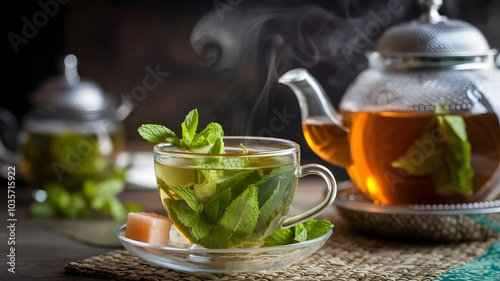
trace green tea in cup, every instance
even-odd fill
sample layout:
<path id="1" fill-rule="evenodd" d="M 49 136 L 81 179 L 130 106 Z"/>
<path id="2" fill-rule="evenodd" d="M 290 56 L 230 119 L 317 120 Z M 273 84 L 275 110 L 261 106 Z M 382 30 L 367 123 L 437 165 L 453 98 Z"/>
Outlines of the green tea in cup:
<path id="1" fill-rule="evenodd" d="M 162 202 L 175 227 L 190 243 L 213 249 L 222 249 L 256 247 L 261 246 L 266 238 L 278 229 L 290 227 L 313 218 L 328 208 L 334 201 L 336 190 L 336 183 L 331 173 L 322 166 L 313 164 L 300 166 L 300 146 L 292 141 L 282 139 L 261 137 L 222 137 L 221 126 L 213 122 L 203 131 L 190 137 L 184 125 L 191 123 L 188 116 L 183 124 L 183 137 L 181 141 L 171 131 L 161 126 L 145 125 L 139 131 L 143 137 L 151 141 L 157 141 L 162 138 L 167 139 L 167 143 L 157 144 L 154 148 L 154 162 L 157 184 Z M 315 174 L 324 178 L 328 189 L 325 199 L 313 208 L 288 218 L 287 213 L 293 199 L 299 178 L 309 174 Z M 192 145 L 199 141 L 201 145 Z M 206 131 L 218 132 L 213 134 Z M 153 135 L 160 137 L 155 139 Z"/>

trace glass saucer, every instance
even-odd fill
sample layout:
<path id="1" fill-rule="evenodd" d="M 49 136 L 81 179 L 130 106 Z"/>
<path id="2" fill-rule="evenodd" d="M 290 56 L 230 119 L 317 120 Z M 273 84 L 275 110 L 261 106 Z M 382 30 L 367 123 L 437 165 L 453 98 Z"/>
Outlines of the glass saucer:
<path id="1" fill-rule="evenodd" d="M 306 242 L 273 247 L 248 248 L 240 249 L 208 249 L 195 245 L 190 245 L 184 237 L 173 227 L 170 232 L 170 240 L 168 246 L 159 246 L 130 239 L 123 236 L 123 234 L 126 229 L 126 224 L 117 228 L 116 235 L 125 248 L 135 255 L 145 260 L 170 269 L 192 272 L 227 273 L 238 272 L 246 272 L 279 269 L 291 264 L 301 261 L 315 252 L 324 245 L 333 232 L 331 229 L 324 235 L 320 237 Z"/>

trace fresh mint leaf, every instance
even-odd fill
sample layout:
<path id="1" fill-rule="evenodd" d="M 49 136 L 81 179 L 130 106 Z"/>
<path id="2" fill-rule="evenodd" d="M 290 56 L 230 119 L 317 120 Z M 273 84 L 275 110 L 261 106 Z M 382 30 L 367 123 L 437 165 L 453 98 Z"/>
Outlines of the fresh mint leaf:
<path id="1" fill-rule="evenodd" d="M 188 227 L 189 231 L 195 242 L 199 241 L 209 234 L 213 226 L 209 224 L 201 218 L 200 213 L 189 206 L 186 201 L 180 200 L 174 200 L 170 202 L 170 207 L 179 221 L 185 226 Z"/>
<path id="2" fill-rule="evenodd" d="M 194 185 L 194 190 L 199 198 L 203 201 L 205 201 L 216 193 L 216 185 L 219 178 L 220 171 L 216 170 L 198 170 L 198 174 L 201 179 L 201 183 L 195 184 Z"/>
<path id="3" fill-rule="evenodd" d="M 280 200 L 276 197 L 278 193 L 284 193 L 279 190 L 285 188 L 278 183 L 277 187 L 275 189 L 271 195 L 268 199 L 263 205 L 260 209 L 260 214 L 257 221 L 256 230 L 258 230 L 260 235 L 266 235 L 268 231 L 269 226 L 272 225 L 273 220 L 275 220 L 280 213 L 284 212 L 285 206 L 281 204 Z"/>
<path id="4" fill-rule="evenodd" d="M 304 224 L 299 224 L 295 226 L 294 227 L 294 242 L 297 243 L 305 242 L 305 241 L 309 240 L 308 237 L 308 231 L 305 227 Z"/>
<path id="5" fill-rule="evenodd" d="M 459 115 L 444 115 L 442 116 L 438 116 L 438 119 L 444 119 L 444 120 L 447 124 L 451 130 L 453 130 L 454 135 L 458 137 L 459 139 L 463 141 L 467 141 L 467 134 L 465 121 L 463 117 Z"/>
<path id="6" fill-rule="evenodd" d="M 322 236 L 326 234 L 329 230 L 333 228 L 334 226 L 329 220 L 325 219 L 317 221 L 313 219 L 310 220 L 303 223 L 307 231 L 307 236 L 308 240 L 312 240 Z"/>
<path id="7" fill-rule="evenodd" d="M 279 229 L 273 232 L 270 236 L 266 237 L 263 247 L 271 247 L 303 242 L 315 239 L 324 235 L 334 226 L 326 219 L 318 221 L 312 219 L 305 222 L 294 226 L 289 228 Z"/>
<path id="8" fill-rule="evenodd" d="M 208 222 L 215 225 L 218 223 L 231 201 L 231 192 L 228 188 L 213 197 L 208 201 L 203 210 L 202 215 Z"/>
<path id="9" fill-rule="evenodd" d="M 203 163 L 199 163 L 200 167 L 206 168 L 208 169 L 229 170 L 234 170 L 243 168 L 247 166 L 248 164 L 249 159 L 247 158 L 242 157 L 232 158 L 223 158 L 215 156 L 207 159 L 211 160 L 210 161 L 206 161 Z"/>
<path id="10" fill-rule="evenodd" d="M 278 222 L 277 221 L 286 210 L 293 198 L 296 181 L 295 183 L 296 178 L 293 173 L 294 167 L 293 165 L 288 165 L 278 168 L 277 168 L 253 185 L 254 186 L 258 187 L 259 191 L 258 197 L 260 213 L 254 233 L 257 235 L 265 235 L 269 234 L 269 228 Z"/>
<path id="11" fill-rule="evenodd" d="M 224 145 L 222 139 L 220 138 L 216 140 L 209 151 L 208 150 L 208 154 L 223 154 L 225 153 L 224 149 Z"/>
<path id="12" fill-rule="evenodd" d="M 271 235 L 266 238 L 264 244 L 261 246 L 266 247 L 271 247 L 284 245 L 293 244 L 294 242 L 294 231 L 293 227 L 289 227 L 291 228 L 279 229 L 275 230 Z"/>
<path id="13" fill-rule="evenodd" d="M 180 141 L 174 132 L 164 126 L 155 124 L 144 124 L 138 128 L 139 134 L 145 139 L 150 142 L 157 143 L 170 143 L 178 147 L 182 146 Z"/>
<path id="14" fill-rule="evenodd" d="M 206 205 L 202 214 L 210 223 L 217 221 L 217 224 L 211 229 L 209 234 L 202 239 L 199 244 L 206 248 L 228 249 L 229 248 L 241 247 L 245 241 L 245 239 L 253 230 L 258 213 L 257 192 L 256 188 L 251 188 L 243 193 L 230 203 L 231 194 L 229 188 L 223 191 L 211 199 Z"/>
<path id="15" fill-rule="evenodd" d="M 183 199 L 190 208 L 197 213 L 201 213 L 202 209 L 203 209 L 203 205 L 201 201 L 193 187 L 194 186 L 170 186 L 167 188 L 171 190 L 174 192 Z"/>
<path id="16" fill-rule="evenodd" d="M 114 196 L 121 192 L 125 189 L 125 184 L 124 180 L 120 179 L 109 179 L 98 183 L 95 187 L 96 191 L 95 196 Z"/>
<path id="17" fill-rule="evenodd" d="M 185 145 L 186 147 L 190 148 L 190 145 L 196 133 L 196 131 L 198 124 L 198 113 L 197 109 L 192 109 L 187 115 L 184 121 L 181 125 L 182 133 L 182 141 Z"/>
<path id="18" fill-rule="evenodd" d="M 236 235 L 232 232 L 227 231 L 222 227 L 217 225 L 211 229 L 210 233 L 201 240 L 199 244 L 206 248 L 213 249 L 228 249 L 242 246 L 245 240 L 245 237 L 241 235 Z"/>
<path id="19" fill-rule="evenodd" d="M 109 196 L 108 198 L 107 196 L 107 203 L 109 206 L 109 212 L 113 219 L 116 220 L 126 220 L 127 218 L 127 213 L 124 207 L 121 203 L 117 198 L 113 196 Z"/>
<path id="20" fill-rule="evenodd" d="M 425 176 L 431 174 L 435 172 L 442 167 L 444 159 L 443 152 L 443 148 L 436 146 L 435 150 L 429 151 L 421 151 L 421 143 L 426 140 L 430 140 L 432 136 L 430 131 L 427 131 L 422 134 L 422 136 L 409 147 L 403 156 L 400 157 L 395 161 L 390 164 L 394 168 L 398 168 L 402 169 L 408 173 L 417 176 Z M 422 152 L 418 155 L 424 155 L 421 159 L 421 163 L 418 165 L 413 165 L 412 157 L 416 151 Z"/>
<path id="21" fill-rule="evenodd" d="M 283 184 L 284 187 L 287 187 L 293 179 L 297 179 L 294 177 L 294 173 L 295 165 L 287 165 L 277 168 L 273 169 L 272 172 L 265 176 L 265 177 L 255 184 L 259 189 L 258 199 L 259 203 L 259 208 L 263 206 L 267 201 L 278 185 Z M 288 190 L 285 188 L 281 190 L 283 190 L 283 196 L 277 198 L 283 198 L 284 202 L 285 201 L 291 200 L 291 196 L 293 197 L 294 190 Z"/>
<path id="22" fill-rule="evenodd" d="M 232 236 L 235 234 L 239 236 L 243 235 L 247 235 L 251 233 L 255 227 L 259 214 L 258 202 L 257 198 L 258 192 L 258 188 L 254 186 L 251 186 L 244 192 L 229 204 L 220 220 L 218 224 L 223 229 Z"/>
<path id="23" fill-rule="evenodd" d="M 436 189 L 436 193 L 442 196 L 450 196 L 457 193 L 467 197 L 473 193 L 473 182 L 474 172 L 471 167 L 470 163 L 471 159 L 471 147 L 470 143 L 467 139 L 466 123 L 463 117 L 459 115 L 449 115 L 444 114 L 437 115 L 432 119 L 424 132 L 407 150 L 404 155 L 400 157 L 395 161 L 391 163 L 392 167 L 402 169 L 411 175 L 420 176 L 431 176 Z M 444 142 L 440 143 L 434 142 L 434 150 L 423 150 L 421 144 L 433 139 L 432 132 L 438 128 L 442 133 Z M 411 157 L 417 153 L 424 156 L 418 164 L 411 161 Z M 443 107 L 436 107 L 436 112 L 444 113 Z"/>
<path id="24" fill-rule="evenodd" d="M 127 214 L 122 204 L 116 197 L 112 196 L 99 196 L 101 197 L 96 197 L 91 200 L 91 206 L 96 210 L 102 211 L 102 212 L 110 214 L 114 220 L 122 220 L 126 219 Z"/>
<path id="25" fill-rule="evenodd" d="M 213 145 L 218 139 L 222 139 L 224 132 L 220 124 L 216 123 L 211 123 L 204 128 L 200 133 L 194 135 L 192 142 L 190 144 L 190 149 L 194 149 L 210 145 Z"/>
<path id="26" fill-rule="evenodd" d="M 218 193 L 226 190 L 230 190 L 232 195 L 232 201 L 238 196 L 245 190 L 246 190 L 248 186 L 257 182 L 263 177 L 259 170 L 244 170 L 218 183 L 216 188 Z"/>

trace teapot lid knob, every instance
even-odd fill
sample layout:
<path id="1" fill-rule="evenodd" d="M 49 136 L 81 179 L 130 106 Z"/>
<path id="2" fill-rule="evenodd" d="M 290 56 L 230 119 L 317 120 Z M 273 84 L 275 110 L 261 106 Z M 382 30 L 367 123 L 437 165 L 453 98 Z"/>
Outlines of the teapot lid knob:
<path id="1" fill-rule="evenodd" d="M 72 54 L 68 54 L 64 59 L 64 65 L 65 69 L 64 71 L 66 80 L 67 80 L 69 85 L 74 86 L 76 86 L 79 82 L 80 84 L 80 77 L 77 70 L 78 60 L 76 56 Z"/>
<path id="2" fill-rule="evenodd" d="M 419 0 L 419 4 L 421 8 L 422 13 L 419 19 L 420 24 L 421 23 L 437 23 L 441 21 L 447 20 L 447 17 L 441 15 L 438 11 L 442 5 L 443 4 L 443 0 Z"/>

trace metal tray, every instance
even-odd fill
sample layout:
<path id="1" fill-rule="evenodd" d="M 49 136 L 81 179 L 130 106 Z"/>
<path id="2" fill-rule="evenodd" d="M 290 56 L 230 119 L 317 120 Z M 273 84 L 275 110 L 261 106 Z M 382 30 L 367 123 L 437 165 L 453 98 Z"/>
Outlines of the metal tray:
<path id="1" fill-rule="evenodd" d="M 385 237 L 415 240 L 423 240 L 445 242 L 453 242 L 483 240 L 500 236 L 500 200 L 487 201 L 461 204 L 419 205 L 397 206 L 379 205 L 375 204 L 368 199 L 350 182 L 344 182 L 339 185 L 340 190 L 334 204 L 344 219 L 354 227 L 366 233 Z"/>

